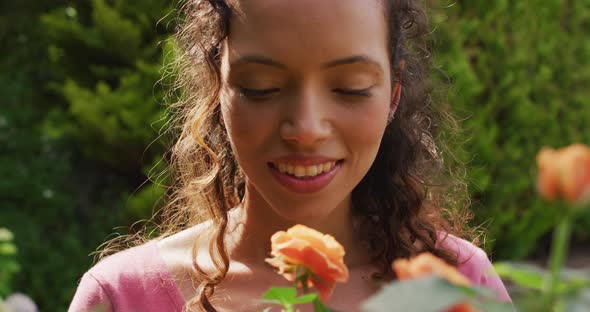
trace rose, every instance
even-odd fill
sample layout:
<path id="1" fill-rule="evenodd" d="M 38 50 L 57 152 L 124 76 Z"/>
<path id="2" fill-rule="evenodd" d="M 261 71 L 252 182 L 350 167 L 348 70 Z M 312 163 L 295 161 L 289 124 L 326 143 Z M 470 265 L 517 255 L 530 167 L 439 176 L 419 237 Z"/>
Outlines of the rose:
<path id="1" fill-rule="evenodd" d="M 423 253 L 411 259 L 398 259 L 393 262 L 392 267 L 399 280 L 406 280 L 434 275 L 444 279 L 457 286 L 471 286 L 471 282 L 454 267 L 448 264 L 441 259 L 429 253 Z M 446 312 L 473 312 L 477 310 L 467 303 L 459 303 L 446 310 Z"/>
<path id="2" fill-rule="evenodd" d="M 296 281 L 299 286 L 306 288 L 316 286 L 322 301 L 327 301 L 332 293 L 336 282 L 347 282 L 349 274 L 348 269 L 343 261 L 344 249 L 332 236 L 323 234 L 317 231 L 302 225 L 296 225 L 286 231 L 279 231 L 271 237 L 271 258 L 266 259 L 266 262 L 279 269 L 279 273 L 290 281 Z"/>
<path id="3" fill-rule="evenodd" d="M 537 184 L 540 193 L 542 197 L 548 200 L 553 200 L 558 197 L 562 197 L 570 203 L 584 204 L 590 201 L 590 147 L 580 144 L 575 144 L 556 150 L 549 148 L 544 148 L 537 154 L 537 163 L 539 171 Z"/>
<path id="4" fill-rule="evenodd" d="M 393 262 L 392 266 L 398 278 L 401 280 L 423 277 L 433 275 L 443 278 L 455 285 L 462 286 L 470 286 L 471 282 L 456 269 L 445 262 L 441 259 L 429 253 L 423 253 L 409 260 L 407 259 L 398 259 Z"/>
<path id="5" fill-rule="evenodd" d="M 547 200 L 553 200 L 561 198 L 574 205 L 582 205 L 590 202 L 590 147 L 582 144 L 575 144 L 556 150 L 544 147 L 537 155 L 537 163 L 539 172 L 537 183 L 540 195 Z M 543 289 L 547 296 L 548 304 L 560 308 L 564 304 L 560 287 L 562 283 L 561 270 L 567 256 L 572 224 L 575 218 L 574 210 L 569 210 L 558 219 L 554 234 L 549 264 L 550 272 Z"/>

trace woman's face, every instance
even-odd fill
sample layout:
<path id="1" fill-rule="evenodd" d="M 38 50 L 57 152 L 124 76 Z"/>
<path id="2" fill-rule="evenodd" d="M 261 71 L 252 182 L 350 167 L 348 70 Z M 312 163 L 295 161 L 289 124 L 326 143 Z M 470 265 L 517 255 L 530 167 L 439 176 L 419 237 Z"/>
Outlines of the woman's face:
<path id="1" fill-rule="evenodd" d="M 381 1 L 355 0 L 249 0 L 238 1 L 222 56 L 223 89 L 221 97 L 222 114 L 234 153 L 247 178 L 247 196 L 260 199 L 282 217 L 295 222 L 326 217 L 338 210 L 349 207 L 351 192 L 367 172 L 375 158 L 384 132 L 391 107 L 391 81 L 387 41 L 387 27 Z"/>

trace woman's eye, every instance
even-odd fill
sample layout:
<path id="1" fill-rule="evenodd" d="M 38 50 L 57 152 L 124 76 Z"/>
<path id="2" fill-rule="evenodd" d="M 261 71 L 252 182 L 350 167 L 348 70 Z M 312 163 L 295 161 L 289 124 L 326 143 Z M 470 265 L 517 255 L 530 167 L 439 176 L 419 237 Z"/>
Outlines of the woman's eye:
<path id="1" fill-rule="evenodd" d="M 371 88 L 361 89 L 351 89 L 337 88 L 332 91 L 343 95 L 357 96 L 368 97 L 372 96 L 370 92 Z"/>
<path id="2" fill-rule="evenodd" d="M 281 90 L 278 88 L 257 89 L 254 89 L 239 87 L 239 92 L 243 95 L 247 97 L 255 98 L 258 97 L 262 97 L 270 95 L 279 91 Z"/>

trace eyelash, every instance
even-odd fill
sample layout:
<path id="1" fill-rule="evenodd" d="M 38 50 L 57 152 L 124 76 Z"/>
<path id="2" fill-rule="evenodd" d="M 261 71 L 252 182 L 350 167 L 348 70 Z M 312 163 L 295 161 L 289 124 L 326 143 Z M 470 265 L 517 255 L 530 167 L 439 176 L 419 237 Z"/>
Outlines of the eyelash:
<path id="1" fill-rule="evenodd" d="M 252 98 L 261 97 L 267 96 L 273 93 L 280 91 L 280 88 L 260 89 L 251 89 L 239 87 L 240 94 L 244 96 Z M 364 89 L 345 89 L 337 88 L 332 90 L 332 91 L 343 95 L 352 96 L 370 97 L 371 95 L 370 91 L 371 87 Z"/>
<path id="2" fill-rule="evenodd" d="M 342 95 L 355 96 L 369 97 L 371 96 L 371 92 L 369 91 L 373 88 L 370 87 L 369 88 L 363 89 L 343 89 L 337 88 L 339 89 L 333 89 L 333 91 L 342 94 Z"/>
<path id="3" fill-rule="evenodd" d="M 241 95 L 248 97 L 254 98 L 259 97 L 263 97 L 271 94 L 280 90 L 279 88 L 261 89 L 251 89 L 240 87 L 239 86 L 239 91 Z"/>

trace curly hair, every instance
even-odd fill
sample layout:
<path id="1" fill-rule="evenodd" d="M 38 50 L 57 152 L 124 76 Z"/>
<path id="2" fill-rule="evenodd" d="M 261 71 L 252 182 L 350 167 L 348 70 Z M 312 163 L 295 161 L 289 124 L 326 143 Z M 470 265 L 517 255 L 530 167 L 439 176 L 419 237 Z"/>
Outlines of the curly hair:
<path id="1" fill-rule="evenodd" d="M 400 82 L 403 90 L 395 120 L 387 125 L 376 159 L 366 175 L 352 192 L 352 212 L 360 227 L 359 238 L 367 242 L 373 261 L 382 269 L 373 277 L 382 278 L 391 274 L 390 265 L 393 260 L 400 257 L 408 258 L 424 251 L 428 251 L 452 264 L 457 265 L 457 257 L 451 251 L 437 246 L 447 233 L 466 238 L 471 235 L 467 227 L 469 198 L 466 187 L 460 176 L 462 165 L 456 161 L 442 139 L 452 137 L 458 130 L 457 123 L 450 113 L 435 105 L 432 95 L 431 71 L 433 66 L 433 59 L 428 43 L 429 26 L 427 13 L 421 0 L 383 0 L 388 26 L 389 53 L 393 83 Z M 178 138 L 169 155 L 175 184 L 169 190 L 170 199 L 161 211 L 160 237 L 168 236 L 207 220 L 211 220 L 210 234 L 205 235 L 216 272 L 206 274 L 193 259 L 194 277 L 199 286 L 197 294 L 186 305 L 187 310 L 217 311 L 210 301 L 216 286 L 223 280 L 229 269 L 229 258 L 224 239 L 227 226 L 229 210 L 239 204 L 244 194 L 244 177 L 232 152 L 226 132 L 221 120 L 219 96 L 221 88 L 221 44 L 227 37 L 233 8 L 224 0 L 192 0 L 184 3 L 180 11 L 180 21 L 175 38 L 177 53 L 175 63 L 176 82 L 172 91 L 178 100 L 170 106 L 176 118 L 172 127 Z M 202 241 L 196 239 L 192 252 L 194 260 Z"/>

